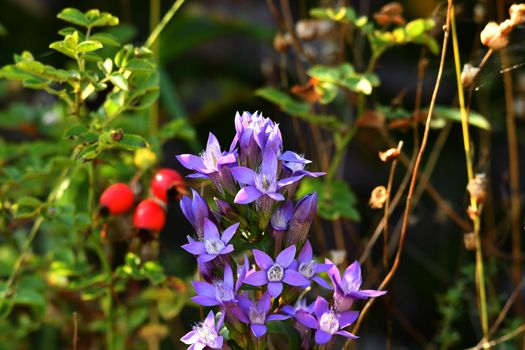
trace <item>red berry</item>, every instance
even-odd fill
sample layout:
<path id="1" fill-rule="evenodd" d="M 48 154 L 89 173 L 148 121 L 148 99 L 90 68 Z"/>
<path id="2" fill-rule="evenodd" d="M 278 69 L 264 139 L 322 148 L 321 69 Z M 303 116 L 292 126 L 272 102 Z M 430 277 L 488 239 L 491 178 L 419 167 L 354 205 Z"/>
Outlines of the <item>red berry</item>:
<path id="1" fill-rule="evenodd" d="M 122 214 L 126 212 L 133 206 L 134 200 L 134 194 L 130 187 L 126 184 L 122 183 L 115 183 L 107 188 L 102 194 L 99 201 L 100 205 L 112 215 L 117 215 Z"/>
<path id="2" fill-rule="evenodd" d="M 136 228 L 158 232 L 161 231 L 164 226 L 166 217 L 165 213 L 164 208 L 160 205 L 153 199 L 145 199 L 139 203 L 135 210 L 133 217 L 133 223 Z"/>
<path id="3" fill-rule="evenodd" d="M 175 187 L 180 193 L 180 189 L 184 190 L 184 179 L 177 171 L 170 169 L 165 168 L 161 169 L 157 172 L 152 180 L 150 188 L 154 196 L 163 201 L 163 202 L 167 202 L 168 196 L 168 191 Z"/>

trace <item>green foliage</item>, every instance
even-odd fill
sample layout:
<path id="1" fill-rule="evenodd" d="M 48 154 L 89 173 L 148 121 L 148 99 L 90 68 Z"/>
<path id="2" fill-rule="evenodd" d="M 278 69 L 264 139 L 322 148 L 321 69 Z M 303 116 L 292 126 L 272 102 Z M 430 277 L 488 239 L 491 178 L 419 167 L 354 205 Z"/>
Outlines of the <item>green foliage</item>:
<path id="1" fill-rule="evenodd" d="M 356 221 L 360 221 L 360 215 L 355 207 L 357 200 L 355 196 L 346 182 L 340 180 L 336 180 L 331 182 L 324 182 L 317 178 L 304 178 L 296 194 L 298 198 L 313 192 L 317 192 L 319 200 L 318 209 L 318 214 L 323 218 L 329 220 L 337 220 L 344 218 Z"/>
<path id="2" fill-rule="evenodd" d="M 368 73 L 360 74 L 355 71 L 352 65 L 347 62 L 336 67 L 332 67 L 320 65 L 316 65 L 308 70 L 308 75 L 324 84 L 331 84 L 346 88 L 352 91 L 366 95 L 371 95 L 373 87 L 379 86 L 379 80 L 376 75 Z M 331 103 L 335 98 L 335 94 L 334 96 L 321 102 L 324 103 Z"/>
<path id="3" fill-rule="evenodd" d="M 84 12 L 69 7 L 59 13 L 57 17 L 71 25 L 58 31 L 59 39 L 48 46 L 67 63 L 62 66 L 54 66 L 28 51 L 15 55 L 13 63 L 0 68 L 0 79 L 19 82 L 23 86 L 53 95 L 52 101 L 44 106 L 13 102 L 0 112 L 0 128 L 22 135 L 20 142 L 0 141 L 0 232 L 6 233 L 0 249 L 0 331 L 9 335 L 9 348 L 22 348 L 28 334 L 44 327 L 60 329 L 71 320 L 70 303 L 87 303 L 87 310 L 78 310 L 83 332 L 120 335 L 111 339 L 95 336 L 95 347 L 123 348 L 128 338 L 150 323 L 149 310 L 155 307 L 164 321 L 175 317 L 189 301 L 185 280 L 176 280 L 177 293 L 167 286 L 174 283 L 173 277 L 167 277 L 155 256 L 143 256 L 142 246 L 129 224 L 125 230 L 120 218 L 104 218 L 99 216 L 96 198 L 111 182 L 127 182 L 137 175 L 137 181 L 148 182 L 158 158 L 150 149 L 150 142 L 160 149 L 160 143 L 174 137 L 194 141 L 196 134 L 185 118 L 174 121 L 158 134 L 142 135 L 148 110 L 158 99 L 160 77 L 150 49 L 119 42 L 124 37 L 106 27 L 119 25 L 118 17 L 95 9 Z M 113 243 L 128 239 L 130 252 L 122 262 L 113 256 Z M 149 167 L 141 167 L 133 161 L 136 151 L 149 151 Z M 142 283 L 147 286 L 136 289 L 141 295 L 129 288 Z M 74 301 L 63 303 L 64 295 L 68 295 Z M 105 237 L 106 230 L 118 236 Z M 123 304 L 114 304 L 117 295 Z"/>

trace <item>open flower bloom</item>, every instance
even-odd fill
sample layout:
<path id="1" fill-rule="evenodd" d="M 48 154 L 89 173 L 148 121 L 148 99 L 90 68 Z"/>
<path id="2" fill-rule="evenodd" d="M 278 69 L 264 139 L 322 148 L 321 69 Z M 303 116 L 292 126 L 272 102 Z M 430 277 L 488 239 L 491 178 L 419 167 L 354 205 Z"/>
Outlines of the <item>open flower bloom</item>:
<path id="1" fill-rule="evenodd" d="M 210 216 L 210 211 L 208 206 L 205 200 L 194 190 L 192 190 L 193 198 L 191 199 L 187 196 L 185 196 L 181 199 L 180 204 L 181 209 L 184 215 L 194 228 L 196 230 L 197 236 L 202 238 L 204 233 L 204 220 Z"/>
<path id="2" fill-rule="evenodd" d="M 331 290 L 334 288 L 326 281 L 316 274 L 327 271 L 334 265 L 330 264 L 319 264 L 314 257 L 312 247 L 309 241 L 307 240 L 304 245 L 298 257 L 297 261 L 294 260 L 290 266 L 308 280 L 307 284 L 302 287 L 306 287 L 310 285 L 310 280 L 314 281 L 323 287 Z"/>
<path id="3" fill-rule="evenodd" d="M 269 314 L 271 303 L 271 297 L 269 293 L 264 293 L 258 302 L 254 302 L 243 295 L 239 296 L 238 307 L 232 309 L 232 312 L 237 319 L 244 323 L 249 324 L 252 332 L 257 338 L 265 335 L 267 331 L 266 322 L 268 321 L 285 320 L 291 317 L 290 316 L 278 314 Z"/>
<path id="4" fill-rule="evenodd" d="M 326 174 L 323 172 L 310 172 L 304 169 L 307 164 L 311 163 L 311 161 L 294 152 L 290 151 L 285 151 L 279 158 L 283 163 L 284 168 L 291 174 L 286 176 L 301 176 L 301 178 L 305 176 L 312 177 L 318 177 Z"/>
<path id="5" fill-rule="evenodd" d="M 386 294 L 386 291 L 370 290 L 361 290 L 362 279 L 361 274 L 360 262 L 356 261 L 348 267 L 342 276 L 341 275 L 336 265 L 333 265 L 328 271 L 329 276 L 332 281 L 335 290 L 334 297 L 335 307 L 337 311 L 344 311 L 349 309 L 355 299 L 367 299 L 373 297 L 377 297 Z M 332 264 L 330 260 L 326 259 L 326 262 Z"/>
<path id="6" fill-rule="evenodd" d="M 231 267 L 227 263 L 224 270 L 224 280 L 218 279 L 211 283 L 200 281 L 193 281 L 192 283 L 197 296 L 191 298 L 196 303 L 203 306 L 215 306 L 219 305 L 224 306 L 229 303 L 233 303 L 237 302 L 236 295 L 237 289 L 235 288 L 233 274 Z"/>
<path id="7" fill-rule="evenodd" d="M 296 320 L 305 326 L 316 330 L 315 335 L 315 340 L 317 344 L 324 344 L 330 341 L 333 335 L 337 334 L 349 338 L 356 339 L 358 337 L 342 329 L 353 323 L 357 318 L 360 312 L 354 311 L 348 311 L 339 313 L 329 307 L 328 301 L 321 297 L 317 297 L 314 307 L 314 316 L 305 312 L 297 312 L 295 316 Z"/>
<path id="8" fill-rule="evenodd" d="M 284 283 L 294 286 L 305 286 L 310 282 L 298 272 L 295 270 L 289 267 L 291 264 L 295 256 L 296 250 L 295 246 L 290 246 L 284 250 L 279 254 L 274 263 L 273 259 L 264 252 L 256 249 L 253 250 L 254 257 L 257 264 L 261 270 L 248 273 L 244 283 L 255 286 L 268 285 L 268 291 L 272 297 L 278 297 L 282 292 Z"/>
<path id="9" fill-rule="evenodd" d="M 216 173 L 223 167 L 228 165 L 235 164 L 237 160 L 235 152 L 221 152 L 220 144 L 215 136 L 210 131 L 206 149 L 198 156 L 190 154 L 182 154 L 177 156 L 177 158 L 182 165 L 188 169 L 196 171 L 199 174 L 193 174 L 189 177 L 209 177 L 211 174 Z"/>
<path id="10" fill-rule="evenodd" d="M 233 201 L 238 204 L 250 204 L 263 196 L 267 196 L 276 201 L 283 201 L 285 198 L 278 190 L 299 180 L 302 177 L 290 177 L 278 181 L 277 176 L 278 164 L 277 155 L 269 148 L 265 153 L 258 173 L 251 169 L 246 167 L 235 167 L 230 170 L 235 180 L 239 183 L 246 186 L 240 189 Z"/>
<path id="11" fill-rule="evenodd" d="M 217 256 L 231 253 L 234 249 L 233 245 L 229 243 L 236 231 L 239 225 L 239 222 L 233 225 L 224 230 L 222 236 L 220 236 L 216 225 L 205 217 L 204 224 L 204 232 L 202 241 L 193 239 L 188 235 L 188 239 L 189 242 L 181 247 L 190 253 L 199 256 L 198 261 L 202 263 L 208 262 L 216 258 Z"/>
<path id="12" fill-rule="evenodd" d="M 220 328 L 222 327 L 223 321 L 223 315 L 215 325 L 215 316 L 212 310 L 210 311 L 205 320 L 199 324 L 195 325 L 191 331 L 181 338 L 181 341 L 191 346 L 187 350 L 201 350 L 207 347 L 214 349 L 222 349 L 223 343 L 223 337 L 219 335 Z"/>

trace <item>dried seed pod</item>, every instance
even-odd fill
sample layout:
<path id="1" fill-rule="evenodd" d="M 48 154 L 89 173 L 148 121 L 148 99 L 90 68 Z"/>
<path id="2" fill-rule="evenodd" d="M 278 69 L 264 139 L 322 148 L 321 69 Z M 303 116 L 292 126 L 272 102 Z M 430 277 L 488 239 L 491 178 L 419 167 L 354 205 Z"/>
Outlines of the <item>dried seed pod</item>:
<path id="1" fill-rule="evenodd" d="M 495 22 L 489 22 L 482 31 L 480 35 L 480 39 L 482 44 L 492 49 L 497 50 L 506 47 L 509 41 L 507 36 L 502 34 L 500 26 Z"/>
<path id="2" fill-rule="evenodd" d="M 315 86 L 318 82 L 316 78 L 312 78 L 304 85 L 296 85 L 292 86 L 291 90 L 292 93 L 297 95 L 309 102 L 312 103 L 318 102 L 322 96 L 315 88 Z"/>
<path id="3" fill-rule="evenodd" d="M 464 244 L 466 249 L 470 251 L 472 251 L 476 249 L 476 245 L 475 234 L 471 232 L 467 233 L 465 233 L 463 239 L 464 237 Z"/>
<path id="4" fill-rule="evenodd" d="M 485 173 L 480 173 L 475 175 L 475 177 L 469 182 L 467 186 L 467 190 L 470 194 L 471 197 L 479 203 L 483 203 L 486 195 L 486 191 L 487 179 Z"/>
<path id="5" fill-rule="evenodd" d="M 329 252 L 330 260 L 336 265 L 340 265 L 344 263 L 346 259 L 346 254 L 347 256 L 346 250 L 330 250 Z"/>
<path id="6" fill-rule="evenodd" d="M 379 12 L 375 13 L 374 16 L 375 21 L 381 26 L 387 26 L 392 24 L 401 25 L 405 24 L 405 19 L 402 17 L 403 9 L 402 5 L 398 2 L 392 2 L 388 3 L 381 8 Z"/>
<path id="7" fill-rule="evenodd" d="M 465 64 L 461 73 L 462 86 L 466 87 L 471 87 L 472 84 L 480 69 L 479 67 L 476 67 L 468 63 L 466 64 Z"/>
<path id="8" fill-rule="evenodd" d="M 374 189 L 371 193 L 369 204 L 372 209 L 379 209 L 383 208 L 384 204 L 388 197 L 387 189 L 383 186 L 379 186 L 375 188 Z"/>
<path id="9" fill-rule="evenodd" d="M 391 148 L 385 151 L 380 151 L 379 153 L 379 157 L 383 162 L 387 162 L 391 160 L 396 159 L 399 155 L 400 154 L 403 143 L 403 141 L 400 141 L 398 147 L 396 148 Z"/>
<path id="10" fill-rule="evenodd" d="M 510 16 L 510 20 L 513 24 L 513 26 L 517 26 L 525 21 L 525 4 L 514 4 L 510 7 L 509 12 Z"/>
<path id="11" fill-rule="evenodd" d="M 297 35 L 299 39 L 307 41 L 321 38 L 326 36 L 332 33 L 336 25 L 332 21 L 322 20 L 315 20 L 311 19 L 309 20 L 300 20 L 296 23 L 295 30 Z"/>
<path id="12" fill-rule="evenodd" d="M 292 44 L 292 38 L 290 34 L 288 33 L 283 34 L 281 33 L 277 33 L 275 37 L 274 36 L 273 45 L 275 50 L 282 53 L 286 52 Z"/>
<path id="13" fill-rule="evenodd" d="M 501 34 L 505 36 L 508 36 L 513 29 L 515 25 L 514 24 L 510 19 L 506 19 L 506 20 L 500 23 L 499 26 Z"/>

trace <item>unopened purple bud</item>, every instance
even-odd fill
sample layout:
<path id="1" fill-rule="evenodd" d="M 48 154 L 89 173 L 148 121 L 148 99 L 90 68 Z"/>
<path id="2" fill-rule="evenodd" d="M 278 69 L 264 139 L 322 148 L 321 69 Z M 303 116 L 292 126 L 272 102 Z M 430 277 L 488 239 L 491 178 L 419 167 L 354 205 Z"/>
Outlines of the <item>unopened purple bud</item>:
<path id="1" fill-rule="evenodd" d="M 305 242 L 306 241 L 311 224 L 314 220 L 317 209 L 318 199 L 317 195 L 314 191 L 314 193 L 304 196 L 297 204 L 287 232 L 286 241 L 286 246 L 295 245 L 299 250 Z"/>
<path id="2" fill-rule="evenodd" d="M 237 215 L 234 208 L 228 203 L 227 202 L 216 197 L 214 197 L 214 200 L 218 208 L 219 213 L 223 216 L 231 218 L 232 216 L 236 216 Z"/>
<path id="3" fill-rule="evenodd" d="M 293 215 L 293 205 L 291 201 L 287 200 L 284 204 L 275 211 L 271 219 L 271 224 L 273 229 L 277 231 L 286 231 L 288 228 Z"/>

